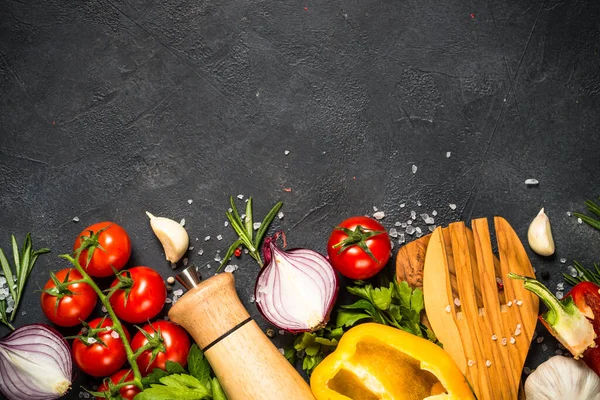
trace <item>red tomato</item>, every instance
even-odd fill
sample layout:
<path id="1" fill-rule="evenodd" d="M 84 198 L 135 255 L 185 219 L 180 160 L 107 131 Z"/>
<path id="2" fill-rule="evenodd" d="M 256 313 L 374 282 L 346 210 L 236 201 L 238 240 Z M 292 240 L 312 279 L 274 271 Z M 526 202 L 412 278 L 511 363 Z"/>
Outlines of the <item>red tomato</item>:
<path id="1" fill-rule="evenodd" d="M 367 279 L 378 273 L 387 263 L 391 255 L 391 246 L 390 239 L 384 227 L 376 221 L 368 217 L 358 216 L 344 220 L 331 234 L 328 242 L 327 249 L 330 261 L 334 268 L 346 277 L 357 280 Z M 368 252 L 361 248 L 366 247 Z"/>
<path id="2" fill-rule="evenodd" d="M 58 286 L 53 279 L 48 280 L 44 287 L 41 297 L 41 306 L 44 313 L 49 320 L 55 324 L 60 326 L 67 327 L 75 326 L 79 324 L 89 316 L 95 308 L 97 301 L 97 294 L 89 284 L 85 283 L 79 283 L 69 284 L 68 282 L 76 281 L 83 278 L 81 274 L 75 269 L 66 268 L 54 274 L 59 282 Z"/>
<path id="3" fill-rule="evenodd" d="M 78 338 L 73 341 L 72 350 L 75 363 L 82 371 L 89 375 L 96 377 L 106 377 L 116 372 L 124 365 L 127 360 L 125 349 L 121 338 L 113 336 L 113 329 L 109 331 L 102 331 L 97 334 L 98 342 L 86 345 L 82 340 Z M 102 318 L 97 318 L 88 323 L 91 328 L 98 328 L 109 327 L 113 324 L 111 319 L 107 318 L 102 321 Z M 128 340 L 130 339 L 130 335 L 125 328 L 125 333 Z M 101 340 L 104 344 L 100 343 Z"/>
<path id="4" fill-rule="evenodd" d="M 110 379 L 115 385 L 119 383 L 128 381 L 133 380 L 134 376 L 132 371 L 123 369 L 117 372 L 110 377 Z M 128 400 L 133 400 L 136 395 L 140 393 L 140 389 L 134 385 L 127 385 L 119 390 L 119 393 L 123 399 Z M 97 391 L 102 392 L 108 390 L 108 385 L 104 381 L 100 386 Z M 105 400 L 105 397 L 96 397 L 97 400 Z"/>
<path id="5" fill-rule="evenodd" d="M 137 361 L 141 372 L 144 376 L 151 372 L 154 368 L 165 369 L 168 360 L 178 363 L 185 367 L 187 364 L 187 358 L 191 345 L 187 332 L 178 325 L 168 321 L 158 321 L 143 326 L 143 330 L 151 334 L 154 338 L 159 328 L 166 352 L 159 352 L 154 361 L 150 363 L 152 354 L 152 350 L 146 350 L 138 357 Z M 138 332 L 134 337 L 131 343 L 134 352 L 149 342 L 142 333 Z"/>
<path id="6" fill-rule="evenodd" d="M 117 290 L 110 298 L 110 302 L 117 316 L 121 319 L 130 323 L 140 323 L 154 318 L 162 309 L 165 303 L 167 293 L 165 283 L 163 279 L 157 272 L 150 268 L 142 266 L 139 266 L 120 273 L 127 281 L 130 276 L 132 286 Z M 110 286 L 113 287 L 119 283 L 119 279 L 117 277 Z"/>
<path id="7" fill-rule="evenodd" d="M 100 222 L 88 227 L 80 233 L 75 241 L 73 248 L 74 252 L 77 251 L 85 240 L 86 250 L 82 251 L 79 260 L 80 265 L 84 268 L 89 275 L 93 277 L 105 277 L 113 275 L 113 267 L 118 271 L 124 267 L 129 259 L 131 252 L 131 244 L 130 239 L 125 229 L 113 222 Z M 91 250 L 92 256 L 88 263 L 88 255 Z M 91 230 L 94 234 L 90 235 Z"/>

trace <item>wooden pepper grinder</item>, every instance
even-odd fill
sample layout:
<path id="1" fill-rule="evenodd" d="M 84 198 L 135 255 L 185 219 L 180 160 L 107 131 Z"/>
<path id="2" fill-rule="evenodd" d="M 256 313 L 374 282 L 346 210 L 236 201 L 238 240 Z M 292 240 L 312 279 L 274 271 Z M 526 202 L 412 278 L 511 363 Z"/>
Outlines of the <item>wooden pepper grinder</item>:
<path id="1" fill-rule="evenodd" d="M 180 325 L 190 333 L 209 361 L 229 400 L 260 400 L 282 398 L 289 400 L 315 400 L 309 386 L 252 319 L 238 297 L 235 288 L 233 275 L 229 273 L 221 273 L 202 282 L 194 267 L 189 267 L 176 277 L 188 291 L 173 306 L 168 314 L 169 318 Z"/>

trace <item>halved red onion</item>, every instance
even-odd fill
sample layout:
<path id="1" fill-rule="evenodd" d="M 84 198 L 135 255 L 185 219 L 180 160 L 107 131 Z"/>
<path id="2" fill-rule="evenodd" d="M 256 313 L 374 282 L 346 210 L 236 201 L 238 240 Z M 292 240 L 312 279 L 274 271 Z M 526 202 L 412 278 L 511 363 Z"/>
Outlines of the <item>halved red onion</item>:
<path id="1" fill-rule="evenodd" d="M 40 324 L 30 324 L 19 328 L 6 337 L 0 340 L 0 391 L 8 398 L 12 400 L 49 400 L 56 399 L 64 395 L 71 387 L 73 371 L 71 353 L 68 345 L 64 338 L 51 327 Z"/>
<path id="2" fill-rule="evenodd" d="M 339 286 L 337 274 L 327 259 L 320 254 L 312 250 L 299 248 L 285 251 L 277 246 L 275 237 L 265 239 L 263 250 L 265 265 L 258 276 L 255 288 L 255 297 L 258 308 L 265 318 L 272 324 L 280 329 L 293 333 L 312 331 L 320 329 L 326 325 L 337 296 Z"/>

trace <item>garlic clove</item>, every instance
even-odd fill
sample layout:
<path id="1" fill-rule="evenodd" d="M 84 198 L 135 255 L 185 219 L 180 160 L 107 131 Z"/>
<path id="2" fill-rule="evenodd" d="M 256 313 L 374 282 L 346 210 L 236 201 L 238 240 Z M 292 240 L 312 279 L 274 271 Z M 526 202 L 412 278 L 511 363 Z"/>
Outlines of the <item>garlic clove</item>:
<path id="1" fill-rule="evenodd" d="M 528 241 L 532 250 L 538 254 L 544 256 L 549 256 L 555 253 L 555 247 L 552 235 L 550 223 L 548 216 L 544 213 L 544 209 L 543 207 L 531 223 L 528 230 Z"/>
<path id="2" fill-rule="evenodd" d="M 161 243 L 165 252 L 166 259 L 172 263 L 176 263 L 181 259 L 188 249 L 189 245 L 189 237 L 187 232 L 181 224 L 173 220 L 162 217 L 157 217 L 146 211 L 147 216 L 150 218 L 150 224 L 153 231 Z"/>

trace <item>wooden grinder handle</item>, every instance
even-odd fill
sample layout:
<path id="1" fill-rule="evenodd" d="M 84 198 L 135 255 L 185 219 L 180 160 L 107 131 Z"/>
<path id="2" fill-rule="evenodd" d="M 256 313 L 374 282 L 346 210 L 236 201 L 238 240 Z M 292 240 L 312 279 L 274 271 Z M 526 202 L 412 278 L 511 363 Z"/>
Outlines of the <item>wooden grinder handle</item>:
<path id="1" fill-rule="evenodd" d="M 169 312 L 169 318 L 174 322 L 179 324 L 190 333 L 209 361 L 229 400 L 263 400 L 269 398 L 286 398 L 286 400 L 311 400 L 315 399 L 308 385 L 251 318 L 236 294 L 233 275 L 229 273 L 222 273 L 204 281 L 180 298 Z"/>

